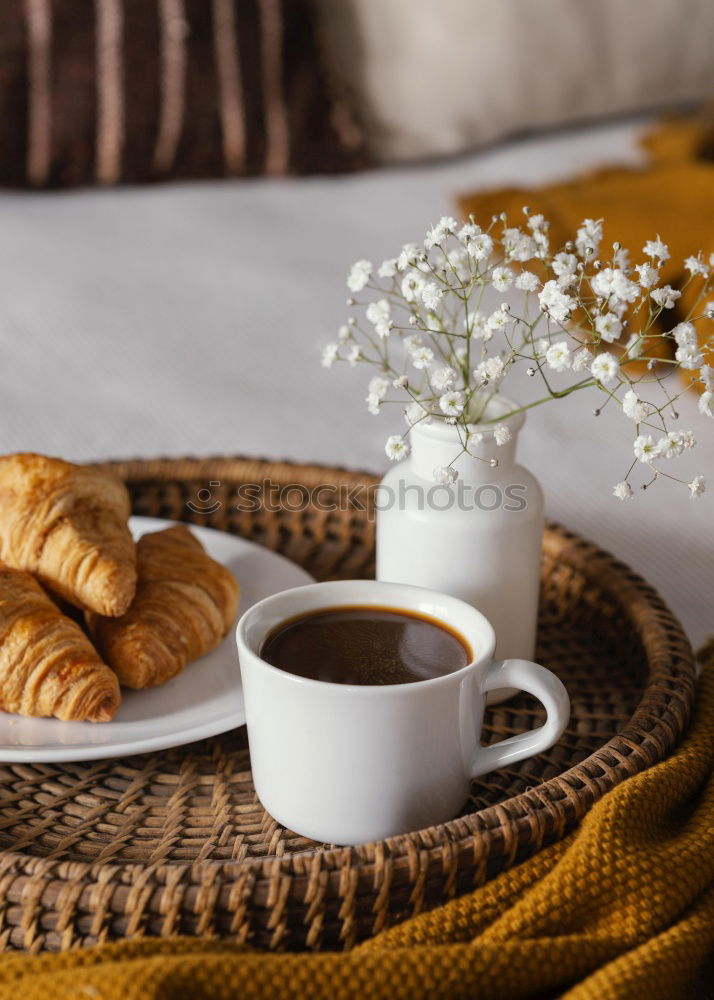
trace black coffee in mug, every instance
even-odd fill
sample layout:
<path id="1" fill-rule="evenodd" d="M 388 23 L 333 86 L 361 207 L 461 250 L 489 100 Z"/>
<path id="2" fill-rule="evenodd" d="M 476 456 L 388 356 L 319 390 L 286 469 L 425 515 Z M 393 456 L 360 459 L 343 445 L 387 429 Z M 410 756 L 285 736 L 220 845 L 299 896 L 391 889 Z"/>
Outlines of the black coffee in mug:
<path id="1" fill-rule="evenodd" d="M 260 651 L 261 658 L 269 664 L 296 675 L 325 682 L 352 685 L 382 685 L 411 683 L 436 678 L 460 669 L 472 661 L 472 653 L 465 639 L 442 623 L 428 616 L 406 610 L 368 606 L 346 606 L 321 609 L 283 622 L 269 634 Z"/>

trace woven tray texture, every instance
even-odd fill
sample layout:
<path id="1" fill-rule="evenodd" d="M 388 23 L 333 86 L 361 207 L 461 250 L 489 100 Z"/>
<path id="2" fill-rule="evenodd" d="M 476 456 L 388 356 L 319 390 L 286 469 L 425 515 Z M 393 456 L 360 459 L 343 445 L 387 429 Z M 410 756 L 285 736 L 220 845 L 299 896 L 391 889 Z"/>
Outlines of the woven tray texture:
<path id="1" fill-rule="evenodd" d="M 571 695 L 572 719 L 560 742 L 547 753 L 474 781 L 464 815 L 442 826 L 351 849 L 317 845 L 284 829 L 263 810 L 254 793 L 244 729 L 175 750 L 116 760 L 69 764 L 0 764 L 0 946 L 6 949 L 57 950 L 138 935 L 221 935 L 270 949 L 347 947 L 387 926 L 478 885 L 564 835 L 609 788 L 663 758 L 681 738 L 692 708 L 695 676 L 691 650 L 679 624 L 654 591 L 624 565 L 568 531 L 549 524 L 544 539 L 538 659 L 560 675 Z M 374 526 L 365 509 L 322 510 L 312 501 L 298 511 L 300 497 L 323 483 L 363 496 L 374 481 L 371 476 L 330 468 L 225 458 L 208 460 L 159 460 L 111 464 L 128 483 L 136 513 L 194 521 L 247 537 L 289 556 L 319 579 L 369 577 L 374 568 Z M 524 695 L 488 711 L 484 733 L 489 743 L 538 724 L 543 711 L 530 696 Z M 241 483 L 295 485 L 286 509 L 241 510 Z"/>

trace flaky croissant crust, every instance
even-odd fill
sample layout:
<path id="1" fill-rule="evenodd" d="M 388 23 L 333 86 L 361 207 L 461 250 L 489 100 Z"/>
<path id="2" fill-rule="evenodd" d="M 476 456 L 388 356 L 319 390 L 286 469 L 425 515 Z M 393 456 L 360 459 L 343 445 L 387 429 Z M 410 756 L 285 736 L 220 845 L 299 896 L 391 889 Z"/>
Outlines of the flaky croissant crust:
<path id="1" fill-rule="evenodd" d="M 238 600 L 238 584 L 229 570 L 208 556 L 199 542 L 185 526 L 175 526 L 165 530 L 144 535 L 137 544 L 138 583 L 135 598 L 127 612 L 119 618 L 101 617 L 90 613 L 86 617 L 89 630 L 105 660 L 116 672 L 122 684 L 136 689 L 159 685 L 180 673 L 188 663 L 216 647 L 225 636 L 235 620 Z"/>
<path id="2" fill-rule="evenodd" d="M 110 721 L 120 704 L 120 689 L 115 674 L 100 658 L 80 627 L 62 614 L 35 580 L 29 574 L 0 564 L 0 709 L 29 716 L 53 716 L 66 721 Z"/>
<path id="3" fill-rule="evenodd" d="M 125 486 L 111 474 L 91 466 L 80 466 L 57 459 L 29 453 L 0 457 L 0 557 L 9 566 L 30 572 L 52 591 L 76 606 L 110 616 L 122 615 L 132 601 L 136 585 L 135 546 L 127 524 L 130 511 L 130 500 Z"/>

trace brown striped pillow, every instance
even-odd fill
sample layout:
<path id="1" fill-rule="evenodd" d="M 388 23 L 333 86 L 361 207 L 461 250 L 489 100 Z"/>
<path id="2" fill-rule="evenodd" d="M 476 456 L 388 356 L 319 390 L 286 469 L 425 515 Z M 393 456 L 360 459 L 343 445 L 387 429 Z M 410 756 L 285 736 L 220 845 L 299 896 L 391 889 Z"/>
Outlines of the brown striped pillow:
<path id="1" fill-rule="evenodd" d="M 362 165 L 361 136 L 343 96 L 331 93 L 319 51 L 313 15 L 308 0 L 0 0 L 0 184 L 47 186 L 241 175 L 330 172 Z"/>

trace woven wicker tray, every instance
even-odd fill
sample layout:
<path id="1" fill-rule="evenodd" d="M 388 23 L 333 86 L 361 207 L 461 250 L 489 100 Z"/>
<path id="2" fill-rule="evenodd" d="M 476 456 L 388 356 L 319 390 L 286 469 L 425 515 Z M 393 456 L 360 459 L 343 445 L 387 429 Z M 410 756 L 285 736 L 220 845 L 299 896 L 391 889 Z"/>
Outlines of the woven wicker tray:
<path id="1" fill-rule="evenodd" d="M 547 753 L 473 782 L 471 799 L 461 817 L 445 825 L 378 843 L 344 849 L 314 844 L 281 828 L 261 807 L 254 794 L 244 730 L 168 752 L 118 760 L 60 765 L 0 765 L 0 945 L 6 949 L 55 950 L 121 937 L 165 934 L 222 935 L 268 948 L 347 947 L 389 925 L 476 886 L 550 842 L 561 838 L 610 787 L 662 758 L 677 743 L 687 723 L 693 701 L 694 671 L 691 650 L 679 624 L 655 592 L 629 569 L 563 528 L 548 526 L 544 542 L 538 658 L 566 682 L 572 702 L 572 721 L 560 742 Z M 304 493 L 323 483 L 365 492 L 373 479 L 343 470 L 229 459 L 121 463 L 113 466 L 128 482 L 136 513 L 191 520 L 252 538 L 293 558 L 319 579 L 367 576 L 373 572 L 374 526 L 364 510 L 324 511 L 310 504 L 303 510 L 236 509 L 241 483 L 297 484 Z M 485 736 L 491 742 L 539 723 L 540 707 L 523 695 L 487 713 Z M 196 514 L 186 504 L 197 502 L 212 513 Z M 200 500 L 211 482 L 211 503 Z"/>

